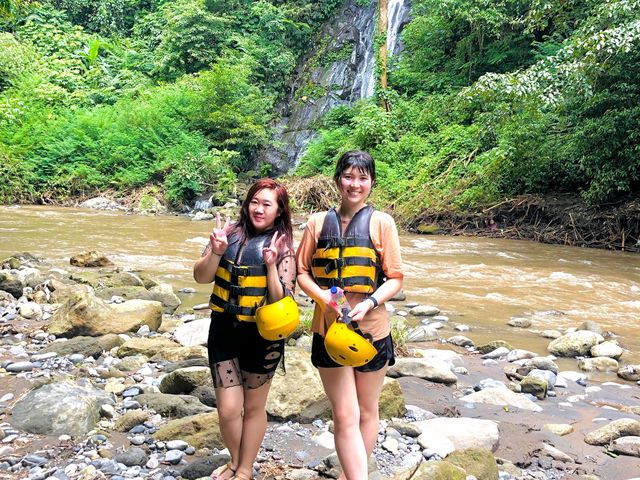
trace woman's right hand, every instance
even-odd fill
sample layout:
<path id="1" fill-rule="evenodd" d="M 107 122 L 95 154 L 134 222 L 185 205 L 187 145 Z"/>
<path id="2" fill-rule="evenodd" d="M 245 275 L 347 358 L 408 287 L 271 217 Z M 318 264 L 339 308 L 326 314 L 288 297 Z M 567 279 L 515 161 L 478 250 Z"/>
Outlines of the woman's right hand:
<path id="1" fill-rule="evenodd" d="M 222 224 L 220 213 L 216 211 L 216 226 L 210 235 L 210 242 L 213 253 L 219 256 L 222 256 L 226 250 L 228 245 L 227 232 L 229 228 L 230 222 L 229 217 L 227 217 L 223 227 Z"/>
<path id="2" fill-rule="evenodd" d="M 318 293 L 318 297 L 316 301 L 324 315 L 329 312 L 336 312 L 339 318 L 342 315 L 338 307 L 333 301 L 332 296 L 330 290 L 322 290 Z"/>

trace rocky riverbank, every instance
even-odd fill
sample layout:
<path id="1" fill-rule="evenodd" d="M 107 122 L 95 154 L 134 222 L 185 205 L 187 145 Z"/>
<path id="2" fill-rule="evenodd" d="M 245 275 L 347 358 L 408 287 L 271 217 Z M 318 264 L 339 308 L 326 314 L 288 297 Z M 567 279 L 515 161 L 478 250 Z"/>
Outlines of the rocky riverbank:
<path id="1" fill-rule="evenodd" d="M 208 476 L 213 469 L 227 460 L 217 424 L 216 405 L 204 348 L 209 321 L 205 304 L 181 313 L 180 298 L 191 294 L 189 289 L 174 294 L 172 287 L 94 253 L 72 257 L 68 269 L 55 268 L 28 254 L 18 254 L 1 262 L 0 282 L 0 478 L 57 479 L 194 479 Z M 534 479 L 574 478 L 624 480 L 640 476 L 640 365 L 625 364 L 625 352 L 612 335 L 590 322 L 565 331 L 541 331 L 550 341 L 547 352 L 532 352 L 498 341 L 478 346 L 462 334 L 474 326 L 455 323 L 436 307 L 415 304 L 400 296 L 387 305 L 393 312 L 393 326 L 405 354 L 389 371 L 382 398 L 380 431 L 369 478 Z M 285 370 L 275 376 L 267 408 L 271 422 L 255 468 L 256 478 L 307 479 L 338 478 L 329 408 L 318 376 L 309 359 L 309 336 L 299 330 L 288 343 Z M 510 320 L 512 328 L 528 329 L 527 318 Z M 560 370 L 557 359 L 570 358 L 574 369 Z M 589 379 L 594 372 L 609 381 L 597 382 Z M 302 308 L 309 308 L 307 298 L 298 298 Z"/>

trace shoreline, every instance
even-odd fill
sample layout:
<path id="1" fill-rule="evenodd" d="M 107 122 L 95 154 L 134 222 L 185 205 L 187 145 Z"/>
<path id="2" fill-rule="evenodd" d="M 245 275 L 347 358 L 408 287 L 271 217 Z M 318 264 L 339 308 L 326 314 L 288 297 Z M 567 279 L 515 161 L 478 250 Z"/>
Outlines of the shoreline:
<path id="1" fill-rule="evenodd" d="M 640 197 L 631 197 L 619 202 L 598 206 L 589 205 L 577 195 L 568 194 L 542 196 L 538 195 L 526 195 L 504 200 L 495 204 L 462 211 L 453 210 L 437 211 L 427 210 L 418 215 L 416 219 L 408 221 L 394 215 L 398 228 L 407 232 L 425 235 L 436 234 L 441 235 L 513 239 L 560 245 L 635 253 L 640 253 Z M 198 211 L 192 209 L 181 211 L 167 209 L 157 198 L 149 211 L 140 210 L 136 205 L 140 203 L 144 193 L 136 192 L 124 197 L 115 195 L 111 191 L 99 195 L 43 204 L 21 204 L 3 205 L 76 208 L 95 208 L 80 206 L 89 199 L 104 198 L 112 202 L 108 208 L 96 208 L 101 210 L 121 210 L 131 214 L 149 215 L 192 216 Z M 298 223 L 303 223 L 313 210 L 298 210 L 291 212 Z M 227 206 L 213 206 L 206 210 L 216 210 L 234 208 Z"/>

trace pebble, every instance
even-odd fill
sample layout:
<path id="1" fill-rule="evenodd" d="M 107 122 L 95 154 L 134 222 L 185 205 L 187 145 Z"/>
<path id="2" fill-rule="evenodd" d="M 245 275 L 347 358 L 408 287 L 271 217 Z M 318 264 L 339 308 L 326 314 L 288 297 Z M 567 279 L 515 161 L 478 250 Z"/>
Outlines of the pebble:
<path id="1" fill-rule="evenodd" d="M 9 364 L 5 369 L 9 372 L 15 373 L 22 372 L 28 372 L 34 369 L 35 365 L 31 362 L 27 361 L 20 361 L 22 362 L 17 362 Z"/>
<path id="2" fill-rule="evenodd" d="M 174 465 L 179 464 L 182 459 L 185 453 L 180 450 L 168 450 L 165 455 L 164 460 L 165 461 L 169 463 Z"/>
<path id="3" fill-rule="evenodd" d="M 145 439 L 146 440 L 144 435 L 137 435 L 131 438 L 130 439 L 130 443 L 134 445 L 141 445 L 145 443 Z"/>

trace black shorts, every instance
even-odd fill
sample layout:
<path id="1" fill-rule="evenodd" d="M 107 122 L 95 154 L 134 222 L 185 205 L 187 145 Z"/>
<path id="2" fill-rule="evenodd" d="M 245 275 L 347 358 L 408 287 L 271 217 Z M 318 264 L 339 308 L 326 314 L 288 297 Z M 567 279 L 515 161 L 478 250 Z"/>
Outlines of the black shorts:
<path id="1" fill-rule="evenodd" d="M 212 313 L 207 346 L 210 364 L 212 365 L 222 362 L 237 359 L 239 367 L 243 372 L 254 374 L 272 376 L 284 356 L 284 340 L 273 341 L 267 340 L 260 336 L 255 322 L 239 321 L 235 315 L 216 313 Z"/>
<path id="2" fill-rule="evenodd" d="M 395 359 L 393 342 L 391 334 L 384 338 L 373 342 L 373 345 L 378 352 L 374 358 L 366 364 L 359 367 L 355 367 L 355 370 L 362 372 L 370 372 L 377 371 L 383 368 L 387 365 L 391 366 L 395 364 Z M 317 333 L 313 333 L 311 360 L 315 368 L 334 368 L 342 366 L 331 359 L 324 345 L 324 338 Z"/>

